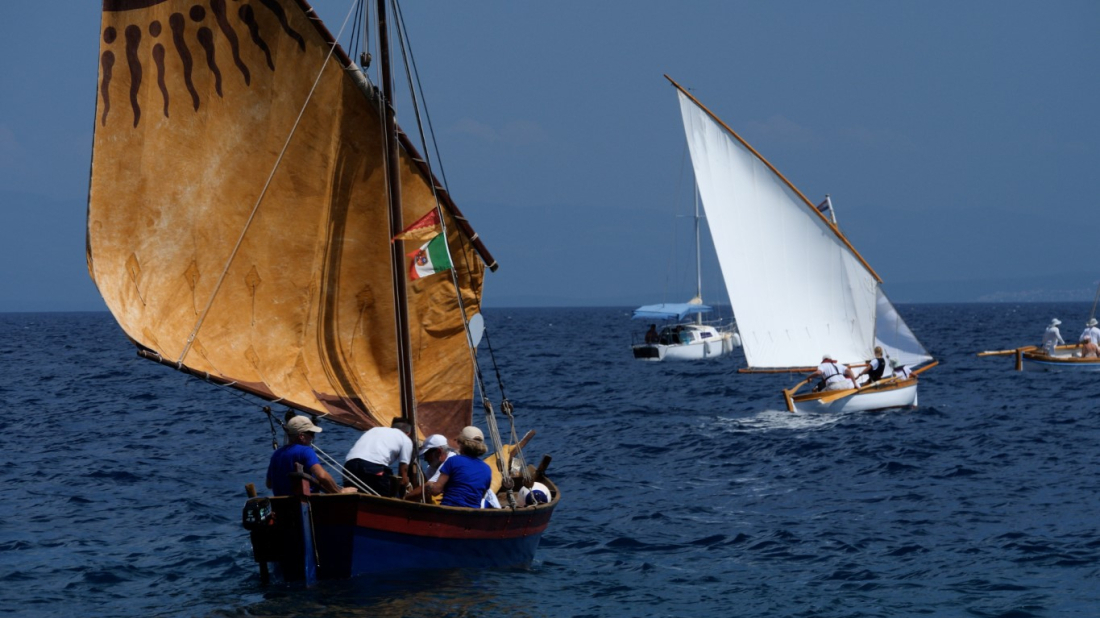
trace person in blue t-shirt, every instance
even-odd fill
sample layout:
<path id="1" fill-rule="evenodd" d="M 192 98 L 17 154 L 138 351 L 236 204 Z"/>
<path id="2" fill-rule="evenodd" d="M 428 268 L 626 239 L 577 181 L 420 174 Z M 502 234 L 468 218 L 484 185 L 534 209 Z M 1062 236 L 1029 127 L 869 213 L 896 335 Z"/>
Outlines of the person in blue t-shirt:
<path id="1" fill-rule="evenodd" d="M 490 467 L 479 458 L 486 453 L 487 449 L 482 432 L 477 427 L 469 426 L 463 429 L 455 441 L 459 446 L 459 454 L 449 458 L 441 465 L 437 481 L 428 483 L 427 490 L 431 495 L 443 494 L 442 505 L 475 508 L 481 508 L 482 499 L 490 488 L 492 477 Z"/>
<path id="2" fill-rule="evenodd" d="M 291 479 L 290 474 L 296 471 L 296 464 L 301 464 L 304 471 L 314 476 L 324 491 L 330 493 L 353 492 L 355 488 L 342 489 L 321 465 L 312 445 L 316 433 L 320 433 L 322 429 L 313 424 L 309 418 L 304 416 L 294 416 L 283 426 L 287 436 L 287 444 L 276 450 L 271 457 L 266 479 L 266 486 L 272 490 L 275 496 L 291 495 L 295 481 Z"/>

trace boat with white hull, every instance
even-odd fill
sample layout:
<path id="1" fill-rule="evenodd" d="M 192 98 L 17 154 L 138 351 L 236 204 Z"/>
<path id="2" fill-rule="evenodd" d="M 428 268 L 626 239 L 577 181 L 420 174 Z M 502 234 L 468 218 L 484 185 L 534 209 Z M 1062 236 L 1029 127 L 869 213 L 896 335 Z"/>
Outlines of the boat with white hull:
<path id="1" fill-rule="evenodd" d="M 666 75 L 678 92 L 680 107 L 697 185 L 712 237 L 738 239 L 738 243 L 714 243 L 748 367 L 740 372 L 813 372 L 825 353 L 850 366 L 873 358 L 873 350 L 880 346 L 887 357 L 911 369 L 911 375 L 843 390 L 799 392 L 811 382 L 805 379 L 783 393 L 789 411 L 858 411 L 917 405 L 917 375 L 936 364 L 881 289 L 881 279 L 838 228 L 829 198 L 816 206 L 756 150 L 687 91 Z"/>
<path id="2" fill-rule="evenodd" d="M 701 230 L 698 192 L 696 192 L 694 219 L 696 279 L 696 296 L 688 303 L 665 303 L 640 307 L 633 312 L 632 319 L 673 322 L 662 327 L 655 337 L 650 332 L 645 336 L 651 340 L 631 345 L 635 360 L 654 362 L 667 361 L 695 361 L 726 356 L 742 344 L 733 323 L 704 324 L 702 316 L 714 310 L 702 302 Z M 691 315 L 695 316 L 693 322 L 684 322 Z M 712 237 L 713 242 L 717 243 L 720 239 Z M 650 324 L 652 330 L 656 324 Z"/>
<path id="3" fill-rule="evenodd" d="M 656 340 L 632 345 L 633 357 L 638 360 L 654 362 L 665 361 L 688 361 L 709 359 L 727 355 L 740 345 L 740 340 L 736 332 L 730 327 L 725 328 L 699 323 L 677 323 L 664 326 L 657 333 Z M 645 305 L 635 310 L 634 319 L 657 319 L 682 321 L 690 313 L 702 314 L 711 311 L 710 307 L 697 303 Z"/>
<path id="4" fill-rule="evenodd" d="M 892 378 L 871 383 L 853 391 L 819 391 L 789 397 L 788 407 L 791 411 L 841 413 L 863 411 L 868 411 L 917 406 L 917 380 Z"/>

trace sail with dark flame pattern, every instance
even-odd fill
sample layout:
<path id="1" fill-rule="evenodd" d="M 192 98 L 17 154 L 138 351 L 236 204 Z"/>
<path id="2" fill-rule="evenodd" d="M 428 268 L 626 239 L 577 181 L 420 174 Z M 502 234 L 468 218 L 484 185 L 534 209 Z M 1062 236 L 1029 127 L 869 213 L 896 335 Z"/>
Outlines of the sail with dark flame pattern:
<path id="1" fill-rule="evenodd" d="M 88 214 L 87 259 L 90 273 L 112 314 L 143 356 L 291 407 L 327 415 L 329 420 L 363 429 L 400 417 L 393 277 L 391 262 L 382 118 L 373 86 L 347 57 L 304 0 L 103 0 L 98 92 Z M 485 264 L 496 265 L 408 141 L 402 135 L 400 165 L 404 228 L 440 204 L 462 303 L 448 273 L 408 283 L 408 307 L 419 430 L 451 436 L 471 422 L 475 363 L 460 311 L 472 318 L 479 310 Z"/>

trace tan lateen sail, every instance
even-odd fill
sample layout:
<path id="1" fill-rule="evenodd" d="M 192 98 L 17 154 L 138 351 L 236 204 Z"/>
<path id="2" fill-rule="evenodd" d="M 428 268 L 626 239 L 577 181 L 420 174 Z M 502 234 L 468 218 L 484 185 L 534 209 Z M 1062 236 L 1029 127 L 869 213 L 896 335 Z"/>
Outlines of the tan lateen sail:
<path id="1" fill-rule="evenodd" d="M 373 88 L 337 46 L 304 0 L 262 0 L 245 3 L 222 0 L 104 0 L 98 96 L 88 215 L 87 256 L 90 273 L 114 317 L 144 355 L 192 373 L 359 428 L 383 424 L 400 415 L 396 339 L 382 119 Z M 457 294 L 448 274 L 409 282 L 408 305 L 419 429 L 451 436 L 471 422 L 474 366 Z M 421 158 L 404 138 L 400 158 L 404 228 L 441 203 L 443 220 L 467 319 L 479 311 L 485 262 L 496 266 L 444 192 L 437 188 Z"/>

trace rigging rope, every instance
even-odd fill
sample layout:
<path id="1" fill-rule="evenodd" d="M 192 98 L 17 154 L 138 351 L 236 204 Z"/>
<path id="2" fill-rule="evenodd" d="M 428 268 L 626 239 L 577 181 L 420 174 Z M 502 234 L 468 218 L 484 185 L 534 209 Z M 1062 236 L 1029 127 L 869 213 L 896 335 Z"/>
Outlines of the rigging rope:
<path id="1" fill-rule="evenodd" d="M 448 235 L 447 226 L 434 176 L 431 150 L 427 147 L 429 134 L 435 153 L 439 151 L 426 103 L 423 103 L 424 111 L 421 117 L 421 101 L 425 99 L 400 6 L 393 0 L 391 4 L 397 22 L 398 42 L 400 48 L 420 141 L 424 146 L 424 159 L 428 170 L 427 179 L 430 185 L 442 234 L 446 242 Z M 507 491 L 509 503 L 515 506 L 508 454 L 500 435 L 492 405 L 487 396 L 483 375 L 477 356 L 457 269 L 449 245 L 445 242 L 445 247 L 452 266 L 449 273 L 467 338 L 467 349 L 474 372 L 477 389 L 486 413 L 486 421 L 490 436 L 497 451 L 497 465 L 502 477 L 502 485 Z M 507 405 L 512 443 L 518 444 L 514 417 L 511 413 L 511 405 L 504 396 L 503 381 L 485 328 L 483 332 L 502 397 L 502 411 Z M 461 251 L 467 274 L 472 272 L 468 251 Z M 443 190 L 447 190 L 446 175 L 439 164 Z M 470 242 L 461 233 L 459 241 Z M 416 96 L 419 89 L 420 99 Z M 427 136 L 424 132 L 427 124 Z"/>

